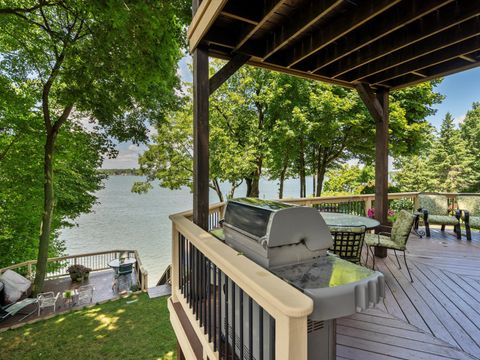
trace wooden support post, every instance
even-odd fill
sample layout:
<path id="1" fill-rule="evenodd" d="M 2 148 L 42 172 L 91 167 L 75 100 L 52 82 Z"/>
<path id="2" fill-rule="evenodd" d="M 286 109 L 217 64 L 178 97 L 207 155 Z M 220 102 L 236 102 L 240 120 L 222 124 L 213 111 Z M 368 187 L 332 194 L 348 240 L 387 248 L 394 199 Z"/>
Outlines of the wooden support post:
<path id="1" fill-rule="evenodd" d="M 194 134 L 193 187 L 193 222 L 208 231 L 209 193 L 209 88 L 209 76 L 208 53 L 204 48 L 198 47 L 193 54 L 193 128 Z"/>
<path id="2" fill-rule="evenodd" d="M 375 178 L 375 217 L 381 224 L 385 225 L 387 224 L 388 202 L 388 135 L 389 123 L 389 100 L 388 102 L 389 92 L 387 89 L 377 90 L 376 97 L 382 108 L 382 114 L 381 121 L 376 121 L 376 137 Z"/>
<path id="3" fill-rule="evenodd" d="M 376 126 L 375 145 L 375 218 L 383 225 L 387 225 L 388 201 L 388 151 L 389 107 L 389 100 L 388 102 L 389 93 L 388 89 L 380 88 L 374 93 L 370 87 L 366 84 L 361 83 L 356 85 L 357 90 L 365 105 L 375 121 Z M 375 247 L 375 255 L 381 257 L 386 257 L 387 253 L 386 249 L 379 247 Z M 380 227 L 380 231 L 384 230 Z"/>

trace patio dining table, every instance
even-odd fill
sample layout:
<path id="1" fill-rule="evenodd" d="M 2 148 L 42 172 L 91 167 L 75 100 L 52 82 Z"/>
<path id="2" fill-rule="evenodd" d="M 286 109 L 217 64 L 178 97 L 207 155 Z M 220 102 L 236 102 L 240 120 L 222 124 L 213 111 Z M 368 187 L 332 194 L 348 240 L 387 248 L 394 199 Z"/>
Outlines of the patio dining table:
<path id="1" fill-rule="evenodd" d="M 362 216 L 340 213 L 324 212 L 320 212 L 328 227 L 343 226 L 364 226 L 368 230 L 373 229 L 380 225 L 380 222 L 374 219 Z"/>

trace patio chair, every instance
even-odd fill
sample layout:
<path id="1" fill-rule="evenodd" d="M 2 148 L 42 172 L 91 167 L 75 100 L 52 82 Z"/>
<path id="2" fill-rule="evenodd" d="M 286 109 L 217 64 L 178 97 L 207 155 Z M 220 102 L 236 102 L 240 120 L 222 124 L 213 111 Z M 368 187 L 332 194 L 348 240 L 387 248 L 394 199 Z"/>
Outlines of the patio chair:
<path id="1" fill-rule="evenodd" d="M 480 195 L 476 194 L 469 194 L 471 195 L 464 194 L 460 194 L 457 198 L 458 209 L 461 213 L 461 217 L 464 222 L 465 226 L 467 240 L 472 240 L 471 231 L 471 227 L 475 228 L 480 229 Z"/>
<path id="2" fill-rule="evenodd" d="M 455 215 L 451 215 L 448 208 L 448 198 L 444 195 L 432 193 L 422 193 L 418 195 L 419 206 L 421 207 L 417 210 L 422 213 L 425 227 L 426 236 L 431 237 L 430 228 L 430 224 L 434 224 L 441 225 L 441 231 L 444 231 L 446 225 L 452 225 L 458 240 L 461 238 L 460 220 L 460 213 L 457 209 Z"/>
<path id="3" fill-rule="evenodd" d="M 37 295 L 38 305 L 38 316 L 40 316 L 41 312 L 42 309 L 46 308 L 53 307 L 53 312 L 57 311 L 56 310 L 56 303 L 59 297 L 60 293 L 54 294 L 54 292 L 44 292 L 46 293 L 41 293 Z"/>
<path id="4" fill-rule="evenodd" d="M 336 227 L 329 228 L 333 238 L 333 247 L 329 249 L 329 250 L 337 255 L 341 258 L 360 265 L 361 258 L 361 254 L 366 230 L 366 226 L 336 226 Z"/>
<path id="5" fill-rule="evenodd" d="M 77 289 L 78 303 L 79 304 L 85 303 L 87 304 L 91 303 L 93 299 L 94 287 L 91 285 L 83 285 L 85 286 L 81 286 Z"/>
<path id="6" fill-rule="evenodd" d="M 126 279 L 127 281 L 127 289 L 130 289 L 132 281 L 131 277 L 133 272 L 133 264 L 121 264 L 118 268 L 118 270 L 115 274 L 114 282 L 112 286 L 112 288 L 119 292 L 120 288 L 120 284 L 119 284 L 122 279 Z"/>
<path id="7" fill-rule="evenodd" d="M 15 315 L 25 308 L 33 304 L 35 304 L 39 301 L 37 299 L 27 298 L 24 299 L 13 304 L 8 305 L 0 308 L 1 313 L 0 316 L 0 321 L 2 321 L 10 317 Z M 19 320 L 20 322 L 35 312 L 36 308 L 32 310 Z"/>
<path id="8" fill-rule="evenodd" d="M 369 251 L 371 251 L 373 259 L 373 268 L 375 271 L 375 256 L 372 248 L 377 247 L 381 247 L 394 250 L 394 253 L 400 270 L 401 266 L 396 251 L 403 251 L 404 260 L 411 282 L 413 281 L 407 262 L 405 252 L 408 239 L 414 223 L 415 216 L 406 210 L 401 210 L 398 214 L 397 219 L 391 228 L 391 233 L 382 232 L 375 234 L 365 234 L 365 242 L 367 246 L 367 255 L 366 264 L 368 263 Z"/>

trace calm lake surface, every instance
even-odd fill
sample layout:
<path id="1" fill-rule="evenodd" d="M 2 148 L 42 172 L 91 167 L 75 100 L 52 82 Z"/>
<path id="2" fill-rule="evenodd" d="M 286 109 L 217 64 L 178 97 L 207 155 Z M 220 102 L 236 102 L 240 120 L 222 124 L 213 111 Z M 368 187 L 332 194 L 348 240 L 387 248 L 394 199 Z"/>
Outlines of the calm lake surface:
<path id="1" fill-rule="evenodd" d="M 116 249 L 137 249 L 144 265 L 149 274 L 149 285 L 154 286 L 171 260 L 171 223 L 167 217 L 171 214 L 192 208 L 192 195 L 187 188 L 174 191 L 161 188 L 155 184 L 154 189 L 146 194 L 133 194 L 130 190 L 135 181 L 141 181 L 142 177 L 130 176 L 111 176 L 105 182 L 105 188 L 97 193 L 98 203 L 94 208 L 94 212 L 80 216 L 76 221 L 78 226 L 63 230 L 60 237 L 65 241 L 68 255 Z M 278 186 L 276 182 L 262 180 L 260 184 L 261 198 L 274 199 L 278 197 Z M 299 187 L 298 180 L 288 180 L 285 184 L 285 197 L 299 197 Z M 237 189 L 236 196 L 245 196 L 246 186 Z M 210 202 L 219 202 L 216 194 L 210 191 Z M 311 179 L 307 179 L 307 193 L 311 193 Z"/>

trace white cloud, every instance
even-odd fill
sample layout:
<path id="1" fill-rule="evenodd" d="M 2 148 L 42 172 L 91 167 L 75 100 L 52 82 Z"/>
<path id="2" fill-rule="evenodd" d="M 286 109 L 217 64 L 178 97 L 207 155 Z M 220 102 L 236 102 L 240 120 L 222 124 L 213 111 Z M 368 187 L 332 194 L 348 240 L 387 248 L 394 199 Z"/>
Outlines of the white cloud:
<path id="1" fill-rule="evenodd" d="M 102 168 L 122 168 L 120 169 L 129 168 L 138 168 L 138 159 L 141 154 L 147 149 L 147 145 L 137 145 L 129 143 L 121 143 L 117 145 L 118 155 L 115 159 L 110 159 L 106 158 L 103 163 Z"/>
<path id="2" fill-rule="evenodd" d="M 453 121 L 455 125 L 459 125 L 463 123 L 466 117 L 466 114 L 464 114 L 455 118 L 454 119 Z"/>

